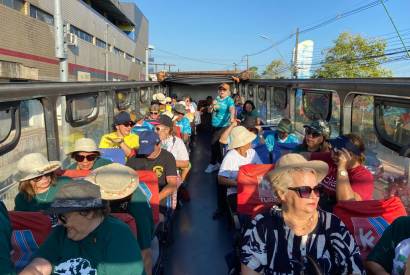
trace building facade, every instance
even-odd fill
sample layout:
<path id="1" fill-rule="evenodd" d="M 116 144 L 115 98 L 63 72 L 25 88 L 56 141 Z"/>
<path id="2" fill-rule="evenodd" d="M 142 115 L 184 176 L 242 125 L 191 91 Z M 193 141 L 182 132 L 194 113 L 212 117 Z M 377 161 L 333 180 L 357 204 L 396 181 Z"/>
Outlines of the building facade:
<path id="1" fill-rule="evenodd" d="M 117 0 L 61 0 L 62 13 L 65 29 L 65 37 L 68 61 L 69 81 L 144 80 L 145 76 L 145 50 L 148 46 L 148 21 L 134 3 L 121 3 Z M 0 81 L 22 81 L 26 80 L 59 81 L 59 60 L 55 56 L 54 14 L 54 0 L 0 0 Z"/>

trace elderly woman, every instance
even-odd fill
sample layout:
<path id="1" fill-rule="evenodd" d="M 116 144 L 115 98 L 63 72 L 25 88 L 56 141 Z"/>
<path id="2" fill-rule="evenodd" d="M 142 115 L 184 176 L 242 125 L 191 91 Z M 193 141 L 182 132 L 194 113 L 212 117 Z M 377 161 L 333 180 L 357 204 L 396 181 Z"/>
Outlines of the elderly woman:
<path id="1" fill-rule="evenodd" d="M 227 196 L 229 205 L 234 212 L 236 211 L 237 177 L 240 166 L 248 164 L 262 164 L 262 162 L 254 149 L 251 148 L 251 143 L 257 136 L 242 126 L 237 126 L 232 129 L 229 138 L 228 151 L 223 160 L 218 173 L 218 210 L 214 213 L 214 218 L 218 218 L 225 210 L 224 204 Z"/>
<path id="2" fill-rule="evenodd" d="M 153 238 L 154 230 L 154 224 L 152 211 L 146 193 L 149 189 L 144 183 L 140 182 L 135 170 L 123 165 L 117 163 L 113 163 L 99 168 L 94 171 L 85 179 L 97 185 L 101 188 L 101 195 L 103 200 L 109 201 L 111 210 L 113 212 L 128 213 L 134 218 L 137 230 L 137 239 L 140 247 L 145 269 L 147 275 L 151 274 L 152 270 L 152 261 L 151 242 Z"/>
<path id="3" fill-rule="evenodd" d="M 243 108 L 242 111 L 238 117 L 241 121 L 244 120 L 248 117 L 258 117 L 258 112 L 255 106 L 253 102 L 254 101 L 248 100 L 243 104 Z"/>
<path id="4" fill-rule="evenodd" d="M 312 121 L 309 125 L 304 125 L 305 131 L 305 136 L 301 145 L 295 148 L 294 152 L 298 153 L 301 152 L 329 152 L 329 149 L 327 141 L 330 137 L 330 127 L 327 121 L 319 119 L 321 120 L 316 120 Z"/>
<path id="5" fill-rule="evenodd" d="M 82 180 L 73 180 L 62 187 L 51 206 L 51 212 L 57 215 L 62 226 L 57 226 L 40 247 L 31 263 L 20 273 L 21 275 L 32 274 L 97 274 L 101 275 L 122 274 L 144 274 L 144 270 L 138 243 L 132 232 L 126 224 L 116 218 L 108 216 L 109 209 L 101 197 L 100 188 L 88 181 Z"/>
<path id="6" fill-rule="evenodd" d="M 19 192 L 15 198 L 15 211 L 38 211 L 47 209 L 53 200 L 56 193 L 68 178 L 61 178 L 57 181 L 56 171 L 60 168 L 60 162 L 56 161 L 48 161 L 41 153 L 32 153 L 23 157 L 18 161 L 17 166 L 18 171 L 17 176 L 19 183 Z"/>
<path id="7" fill-rule="evenodd" d="M 279 159 L 275 168 L 268 175 L 270 183 L 280 202 L 281 207 L 274 207 L 268 212 L 257 215 L 252 222 L 252 226 L 244 233 L 241 251 L 242 275 L 267 274 L 364 274 L 362 263 L 358 246 L 344 224 L 335 216 L 330 213 L 317 209 L 320 190 L 318 183 L 325 177 L 328 171 L 327 163 L 320 161 L 308 161 L 299 154 L 287 154 Z"/>
<path id="8" fill-rule="evenodd" d="M 75 162 L 68 166 L 67 169 L 74 170 L 93 170 L 102 166 L 112 163 L 111 161 L 107 159 L 101 158 L 100 154 L 95 143 L 92 139 L 86 138 L 79 138 L 75 143 L 73 151 L 69 153 L 71 157 Z"/>

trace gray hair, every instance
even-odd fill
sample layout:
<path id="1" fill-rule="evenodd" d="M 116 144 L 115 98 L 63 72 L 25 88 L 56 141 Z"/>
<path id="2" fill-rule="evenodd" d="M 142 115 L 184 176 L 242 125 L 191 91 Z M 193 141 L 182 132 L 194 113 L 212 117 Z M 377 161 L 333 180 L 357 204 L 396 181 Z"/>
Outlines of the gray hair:
<path id="1" fill-rule="evenodd" d="M 285 194 L 288 190 L 288 188 L 293 186 L 294 184 L 294 175 L 297 173 L 312 173 L 316 176 L 317 176 L 316 172 L 314 169 L 310 168 L 304 168 L 300 167 L 302 168 L 292 168 L 287 170 L 282 173 L 280 173 L 277 177 L 273 177 L 269 176 L 269 180 L 271 184 L 272 190 L 276 193 L 279 191 L 285 192 Z"/>

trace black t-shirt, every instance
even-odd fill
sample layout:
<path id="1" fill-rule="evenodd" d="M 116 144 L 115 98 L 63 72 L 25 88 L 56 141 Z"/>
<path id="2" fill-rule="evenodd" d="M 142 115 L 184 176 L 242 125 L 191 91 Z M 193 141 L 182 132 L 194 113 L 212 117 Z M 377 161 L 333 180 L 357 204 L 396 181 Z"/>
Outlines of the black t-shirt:
<path id="1" fill-rule="evenodd" d="M 144 157 L 136 156 L 131 158 L 127 161 L 126 165 L 136 170 L 150 170 L 156 173 L 158 180 L 160 190 L 167 184 L 166 177 L 169 176 L 177 176 L 176 161 L 173 155 L 169 152 L 165 150 L 161 149 L 161 151 L 158 157 L 154 159 L 148 159 Z"/>

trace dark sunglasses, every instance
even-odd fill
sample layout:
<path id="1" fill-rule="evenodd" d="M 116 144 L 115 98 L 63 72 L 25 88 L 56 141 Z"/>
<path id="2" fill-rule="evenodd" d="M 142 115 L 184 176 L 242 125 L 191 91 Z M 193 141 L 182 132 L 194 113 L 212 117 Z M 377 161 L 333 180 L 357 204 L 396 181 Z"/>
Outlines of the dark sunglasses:
<path id="1" fill-rule="evenodd" d="M 220 88 L 217 90 L 222 91 L 226 91 L 228 90 L 224 88 Z"/>
<path id="2" fill-rule="evenodd" d="M 322 186 L 318 185 L 313 188 L 309 187 L 311 186 L 292 187 L 288 187 L 288 189 L 298 193 L 299 197 L 302 198 L 309 198 L 313 190 L 315 196 L 319 197 L 321 193 L 322 189 Z"/>
<path id="3" fill-rule="evenodd" d="M 157 131 L 161 131 L 161 128 L 159 127 L 155 127 L 156 132 Z"/>
<path id="4" fill-rule="evenodd" d="M 67 217 L 63 214 L 58 214 L 58 220 L 62 222 L 61 223 L 65 225 L 67 222 Z"/>
<path id="5" fill-rule="evenodd" d="M 44 177 L 52 177 L 50 176 L 54 173 L 52 172 L 48 173 L 34 178 L 32 179 L 31 180 L 35 182 L 37 182 L 42 181 L 40 180 Z"/>
<path id="6" fill-rule="evenodd" d="M 157 112 L 150 112 L 150 114 L 158 115 L 157 114 L 159 113 Z"/>
<path id="7" fill-rule="evenodd" d="M 83 162 L 86 158 L 88 162 L 89 161 L 94 161 L 98 156 L 94 154 L 95 155 L 89 155 L 85 156 L 81 155 L 75 155 L 74 158 L 77 162 Z"/>
<path id="8" fill-rule="evenodd" d="M 308 129 L 305 130 L 305 134 L 307 135 L 311 135 L 312 137 L 316 138 L 320 136 L 321 136 L 321 134 L 317 132 L 313 131 L 313 130 L 308 128 Z"/>
<path id="9" fill-rule="evenodd" d="M 126 127 L 132 127 L 136 124 L 133 122 L 128 122 L 121 124 Z"/>

